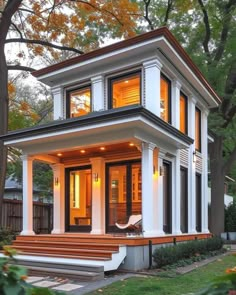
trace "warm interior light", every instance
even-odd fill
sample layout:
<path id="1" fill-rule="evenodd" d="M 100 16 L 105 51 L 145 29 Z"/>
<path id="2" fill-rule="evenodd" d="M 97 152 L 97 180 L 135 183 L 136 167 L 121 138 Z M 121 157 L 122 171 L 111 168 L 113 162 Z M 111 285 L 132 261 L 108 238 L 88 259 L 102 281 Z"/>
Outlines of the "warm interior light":
<path id="1" fill-rule="evenodd" d="M 134 146 L 134 143 L 129 143 L 129 146 Z"/>
<path id="2" fill-rule="evenodd" d="M 126 79 L 125 83 L 129 83 L 128 79 L 127 81 Z"/>
<path id="3" fill-rule="evenodd" d="M 100 147 L 100 150 L 104 151 L 105 149 L 105 147 Z"/>
<path id="4" fill-rule="evenodd" d="M 81 153 L 85 153 L 85 150 L 80 150 Z"/>
<path id="5" fill-rule="evenodd" d="M 58 157 L 62 156 L 62 153 L 57 153 L 57 156 L 60 156 Z"/>

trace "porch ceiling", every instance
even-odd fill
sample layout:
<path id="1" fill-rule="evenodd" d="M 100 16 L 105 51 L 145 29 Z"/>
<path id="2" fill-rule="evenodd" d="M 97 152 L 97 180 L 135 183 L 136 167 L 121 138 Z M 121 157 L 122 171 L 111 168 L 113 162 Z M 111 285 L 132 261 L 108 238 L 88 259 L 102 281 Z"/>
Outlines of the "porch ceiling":
<path id="1" fill-rule="evenodd" d="M 93 146 L 113 144 L 121 142 L 128 142 L 137 139 L 137 141 L 148 141 L 153 143 L 162 148 L 169 148 L 177 149 L 190 147 L 188 146 L 194 141 L 169 124 L 165 122 L 141 106 L 134 106 L 123 108 L 110 110 L 92 113 L 82 117 L 56 121 L 45 125 L 19 130 L 0 137 L 6 146 L 13 146 L 22 149 L 25 154 L 44 153 L 44 152 L 51 153 L 59 152 L 62 150 L 78 149 Z"/>

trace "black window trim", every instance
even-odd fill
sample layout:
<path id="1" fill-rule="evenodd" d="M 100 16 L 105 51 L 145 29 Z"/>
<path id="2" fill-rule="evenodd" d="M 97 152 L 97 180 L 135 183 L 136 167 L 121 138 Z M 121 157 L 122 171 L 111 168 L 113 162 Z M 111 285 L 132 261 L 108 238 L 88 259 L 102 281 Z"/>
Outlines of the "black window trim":
<path id="1" fill-rule="evenodd" d="M 186 134 L 187 136 L 188 132 L 188 96 L 186 95 L 181 91 L 180 92 L 180 97 L 182 96 L 184 98 L 185 102 L 185 130 L 184 134 Z"/>
<path id="2" fill-rule="evenodd" d="M 138 70 L 135 70 L 112 76 L 108 77 L 108 109 L 113 109 L 112 92 L 112 83 L 116 81 L 121 79 L 122 78 L 130 77 L 136 74 L 139 74 L 140 82 L 140 99 L 139 104 L 133 104 L 136 105 L 141 105 L 142 101 L 142 70 L 140 69 L 136 69 Z"/>
<path id="3" fill-rule="evenodd" d="M 186 196 L 186 205 L 185 209 L 186 209 L 185 215 L 185 219 L 186 231 L 185 233 L 188 233 L 189 228 L 188 219 L 189 214 L 188 209 L 188 203 L 189 205 L 188 196 L 189 198 L 188 193 L 188 185 L 189 187 L 188 178 L 188 168 L 181 165 L 180 168 L 180 172 L 183 171 L 184 171 L 186 179 L 184 180 L 186 180 L 185 184 Z M 182 212 L 181 213 L 182 215 Z"/>
<path id="4" fill-rule="evenodd" d="M 171 115 L 172 114 L 171 107 L 171 99 L 172 99 L 171 95 L 172 91 L 171 92 L 172 83 L 170 79 L 164 74 L 161 71 L 161 79 L 164 79 L 168 84 L 168 122 L 166 123 L 172 124 L 172 120 Z"/>
<path id="5" fill-rule="evenodd" d="M 199 133 L 199 148 L 198 150 L 195 146 L 196 151 L 200 152 L 201 153 L 202 144 L 202 140 L 201 136 L 202 138 L 201 125 L 201 118 L 202 118 L 201 114 L 201 110 L 197 107 L 195 107 L 195 115 L 196 117 L 196 112 L 200 113 L 199 114 L 199 127 L 198 125 L 199 129 L 198 127 Z M 195 129 L 196 131 L 196 126 Z M 196 133 L 195 136 L 196 137 Z M 194 139 L 196 140 L 196 138 Z M 195 121 L 196 123 L 196 120 Z"/>
<path id="6" fill-rule="evenodd" d="M 70 93 L 76 91 L 76 90 L 80 90 L 88 88 L 90 89 L 90 114 L 92 111 L 92 87 L 91 83 L 86 83 L 88 84 L 79 85 L 76 87 L 74 87 L 70 89 L 66 89 L 66 119 L 73 118 L 71 117 L 70 100 Z"/>

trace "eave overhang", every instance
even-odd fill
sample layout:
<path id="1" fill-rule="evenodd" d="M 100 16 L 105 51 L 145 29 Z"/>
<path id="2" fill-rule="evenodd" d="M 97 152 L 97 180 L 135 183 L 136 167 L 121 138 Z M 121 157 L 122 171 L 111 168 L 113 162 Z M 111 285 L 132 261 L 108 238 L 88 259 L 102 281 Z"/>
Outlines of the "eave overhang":
<path id="1" fill-rule="evenodd" d="M 127 134 L 131 137 L 135 137 L 137 135 L 144 134 L 157 141 L 165 143 L 177 149 L 183 148 L 187 148 L 193 143 L 193 139 L 184 134 L 149 111 L 141 106 L 132 106 L 123 108 L 97 112 L 81 117 L 64 120 L 55 121 L 49 124 L 42 125 L 10 132 L 4 136 L 0 136 L 0 140 L 3 140 L 6 146 L 11 146 L 25 150 L 34 147 L 38 148 L 46 144 L 50 150 L 54 149 L 63 143 L 64 149 L 68 145 L 72 144 L 72 140 L 74 146 L 82 145 L 85 138 L 89 138 L 93 145 L 103 137 L 111 140 L 119 136 L 121 138 Z"/>

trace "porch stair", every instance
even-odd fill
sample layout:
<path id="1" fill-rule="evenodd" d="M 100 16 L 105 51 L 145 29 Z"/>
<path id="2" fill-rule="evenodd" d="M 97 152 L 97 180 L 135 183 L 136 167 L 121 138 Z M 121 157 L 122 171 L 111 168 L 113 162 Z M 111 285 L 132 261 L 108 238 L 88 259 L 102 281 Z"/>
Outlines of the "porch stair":
<path id="1" fill-rule="evenodd" d="M 34 235 L 30 236 L 17 236 L 11 246 L 18 251 L 16 258 L 20 265 L 24 265 L 34 273 L 41 272 L 48 274 L 51 273 L 58 276 L 64 274 L 64 277 L 76 277 L 85 280 L 96 280 L 104 277 L 104 271 L 109 271 L 116 270 L 124 260 L 126 256 L 126 246 L 114 242 L 110 243 L 111 239 L 103 239 L 100 235 L 91 237 L 90 235 L 67 235 Z"/>

